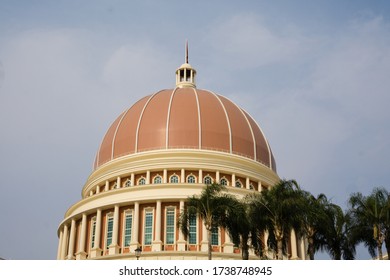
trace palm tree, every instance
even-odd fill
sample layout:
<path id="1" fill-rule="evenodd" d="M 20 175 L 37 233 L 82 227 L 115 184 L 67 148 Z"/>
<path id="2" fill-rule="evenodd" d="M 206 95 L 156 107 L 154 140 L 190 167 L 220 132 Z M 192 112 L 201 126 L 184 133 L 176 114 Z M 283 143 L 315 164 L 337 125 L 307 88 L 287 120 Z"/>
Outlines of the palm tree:
<path id="1" fill-rule="evenodd" d="M 325 226 L 326 230 L 324 236 L 324 241 L 321 245 L 321 250 L 327 251 L 334 260 L 341 260 L 341 257 L 346 260 L 351 260 L 355 258 L 356 251 L 355 244 L 352 240 L 351 235 L 351 218 L 348 214 L 344 214 L 344 213 L 340 206 L 333 204 L 328 204 L 325 210 L 327 216 Z"/>
<path id="2" fill-rule="evenodd" d="M 249 241 L 251 234 L 251 225 L 247 213 L 247 204 L 243 201 L 237 201 L 237 205 L 236 210 L 233 214 L 235 215 L 230 215 L 229 219 L 224 223 L 226 229 L 230 237 L 235 245 L 239 245 L 241 247 L 242 259 L 247 261 L 249 258 Z"/>
<path id="3" fill-rule="evenodd" d="M 189 233 L 189 225 L 190 217 L 195 215 L 199 216 L 202 220 L 208 233 L 207 237 L 208 243 L 208 259 L 212 260 L 212 244 L 211 242 L 212 230 L 217 227 L 227 227 L 228 222 L 236 213 L 240 213 L 241 209 L 237 199 L 230 195 L 223 192 L 226 188 L 218 184 L 215 183 L 208 185 L 202 190 L 201 194 L 192 196 L 187 199 L 186 208 L 181 214 L 179 223 L 181 230 L 186 237 Z"/>
<path id="4" fill-rule="evenodd" d="M 350 212 L 353 219 L 355 239 L 359 242 L 364 242 L 365 246 L 368 247 L 369 252 L 373 257 L 376 251 L 380 260 L 383 260 L 382 246 L 384 241 L 389 254 L 390 240 L 389 234 L 390 222 L 390 209 L 389 194 L 387 190 L 383 188 L 374 188 L 372 192 L 369 196 L 363 196 L 360 192 L 352 194 L 349 200 L 350 208 Z"/>
<path id="5" fill-rule="evenodd" d="M 292 228 L 297 228 L 299 221 L 301 211 L 298 203 L 300 188 L 295 180 L 280 180 L 279 182 L 268 190 L 261 191 L 261 194 L 254 193 L 248 197 L 250 210 L 249 212 L 250 218 L 255 226 L 261 230 L 267 230 L 276 242 L 276 247 L 277 259 L 283 259 L 283 250 L 285 241 L 291 231 Z"/>
<path id="6" fill-rule="evenodd" d="M 310 260 L 314 260 L 315 252 L 319 250 L 323 241 L 326 228 L 324 227 L 326 219 L 326 208 L 329 204 L 327 197 L 322 193 L 315 197 L 310 193 L 302 190 L 301 195 L 302 211 L 302 215 L 301 219 L 302 225 L 301 224 L 302 233 L 307 237 L 308 243 L 308 252 Z"/>

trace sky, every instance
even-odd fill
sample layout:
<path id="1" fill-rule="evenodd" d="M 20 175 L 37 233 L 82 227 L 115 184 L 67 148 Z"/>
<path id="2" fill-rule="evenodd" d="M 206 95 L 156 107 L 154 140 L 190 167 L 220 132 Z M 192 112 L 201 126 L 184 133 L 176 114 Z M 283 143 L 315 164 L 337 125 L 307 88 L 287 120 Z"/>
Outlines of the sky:
<path id="1" fill-rule="evenodd" d="M 390 188 L 388 177 L 390 169 L 390 92 L 390 1 L 341 0 L 205 1 L 136 1 L 102 0 L 88 1 L 0 0 L 0 257 L 7 259 L 56 259 L 58 243 L 57 229 L 67 209 L 81 198 L 81 190 L 91 172 L 95 154 L 107 129 L 119 114 L 142 97 L 175 86 L 175 71 L 184 61 L 184 43 L 189 40 L 189 62 L 197 71 L 197 87 L 210 90 L 227 97 L 251 114 L 265 133 L 274 154 L 280 178 L 297 180 L 301 187 L 315 195 L 322 193 L 345 209 L 350 193 L 361 192 L 366 195 L 375 187 Z M 370 258 L 365 248 L 360 246 L 357 255 L 358 260 Z M 327 258 L 327 253 L 318 253 L 317 258 Z"/>

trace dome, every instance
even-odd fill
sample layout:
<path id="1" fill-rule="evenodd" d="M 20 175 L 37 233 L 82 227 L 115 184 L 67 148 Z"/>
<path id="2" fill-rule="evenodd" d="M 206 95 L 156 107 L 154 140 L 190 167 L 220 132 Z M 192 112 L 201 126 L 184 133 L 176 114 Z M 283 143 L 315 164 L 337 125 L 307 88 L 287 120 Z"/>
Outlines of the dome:
<path id="1" fill-rule="evenodd" d="M 253 118 L 246 112 L 227 98 L 209 91 L 198 89 L 194 87 L 177 87 L 173 89 L 166 89 L 140 99 L 135 104 L 118 116 L 106 133 L 97 152 L 94 165 L 95 169 L 108 162 L 117 158 L 133 154 L 154 150 L 187 149 L 210 150 L 233 154 L 252 159 L 268 167 L 276 172 L 275 160 L 269 145 L 262 131 Z"/>

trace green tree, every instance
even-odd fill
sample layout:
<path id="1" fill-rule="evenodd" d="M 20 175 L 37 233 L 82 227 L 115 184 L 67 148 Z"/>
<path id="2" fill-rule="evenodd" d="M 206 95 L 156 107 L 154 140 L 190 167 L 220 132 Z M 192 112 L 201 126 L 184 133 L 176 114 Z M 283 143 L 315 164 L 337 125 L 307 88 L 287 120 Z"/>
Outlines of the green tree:
<path id="1" fill-rule="evenodd" d="M 371 194 L 367 196 L 363 196 L 360 192 L 352 194 L 349 199 L 350 211 L 352 218 L 354 233 L 355 242 L 363 242 L 372 256 L 375 256 L 377 251 L 378 259 L 383 260 L 382 246 L 384 241 L 389 254 L 390 240 L 389 233 L 390 225 L 390 209 L 389 194 L 387 190 L 383 188 L 374 188 Z"/>
<path id="2" fill-rule="evenodd" d="M 216 227 L 222 227 L 226 228 L 229 220 L 234 218 L 241 210 L 238 200 L 234 197 L 224 192 L 226 189 L 224 186 L 214 183 L 206 186 L 202 191 L 200 195 L 194 195 L 188 198 L 186 204 L 186 209 L 181 214 L 179 222 L 180 228 L 184 235 L 187 237 L 189 233 L 189 222 L 191 216 L 196 215 L 201 218 L 207 231 L 208 249 L 208 259 L 212 260 L 212 246 L 211 242 L 212 230 Z"/>
<path id="3" fill-rule="evenodd" d="M 320 249 L 324 241 L 324 237 L 326 230 L 325 226 L 327 217 L 326 212 L 326 208 L 329 204 L 327 197 L 322 193 L 315 197 L 311 193 L 306 191 L 302 191 L 301 194 L 301 224 L 301 232 L 307 237 L 308 243 L 308 252 L 310 260 L 314 260 L 315 253 Z"/>
<path id="4" fill-rule="evenodd" d="M 254 193 L 247 198 L 249 202 L 250 211 L 249 212 L 250 218 L 254 226 L 261 230 L 268 230 L 272 241 L 273 237 L 277 245 L 276 246 L 277 259 L 283 259 L 283 250 L 285 241 L 293 228 L 297 228 L 300 222 L 300 218 L 301 210 L 298 202 L 300 198 L 300 188 L 295 180 L 280 180 L 279 182 L 268 190 L 261 191 L 261 194 Z"/>
<path id="5" fill-rule="evenodd" d="M 240 246 L 243 260 L 249 260 L 249 241 L 251 233 L 251 227 L 250 222 L 248 218 L 247 211 L 247 206 L 244 201 L 237 201 L 237 206 L 234 215 L 230 215 L 229 219 L 224 223 L 227 231 L 230 237 L 235 245 Z"/>
<path id="6" fill-rule="evenodd" d="M 347 260 L 351 260 L 355 258 L 356 250 L 355 244 L 352 240 L 351 235 L 352 234 L 351 227 L 351 217 L 347 214 L 344 213 L 341 207 L 335 204 L 330 203 L 326 207 L 326 218 L 324 226 L 325 226 L 326 230 L 323 237 L 323 241 L 324 241 L 321 245 L 321 250 L 327 251 L 331 257 L 335 260 L 341 260 L 341 258 Z"/>

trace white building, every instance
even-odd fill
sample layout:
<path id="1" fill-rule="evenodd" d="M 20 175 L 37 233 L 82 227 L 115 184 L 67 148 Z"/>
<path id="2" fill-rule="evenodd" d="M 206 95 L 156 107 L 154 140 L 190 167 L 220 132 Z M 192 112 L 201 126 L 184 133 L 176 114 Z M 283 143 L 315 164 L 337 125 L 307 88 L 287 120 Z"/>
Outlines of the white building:
<path id="1" fill-rule="evenodd" d="M 207 90 L 197 89 L 195 81 L 196 72 L 187 62 L 176 70 L 176 88 L 162 90 L 139 100 L 117 118 L 109 128 L 97 152 L 93 170 L 82 190 L 82 198 L 68 209 L 58 229 L 58 259 L 135 259 L 134 251 L 138 248 L 142 249 L 141 259 L 207 259 L 207 235 L 201 219 L 192 220 L 190 235 L 186 240 L 177 226 L 177 219 L 184 206 L 187 197 L 200 193 L 205 184 L 215 182 L 226 185 L 229 192 L 238 196 L 243 196 L 251 192 L 258 192 L 275 184 L 279 179 L 273 154 L 264 134 L 256 122 L 250 115 L 227 98 Z M 213 234 L 213 259 L 241 259 L 241 253 L 232 243 L 222 228 Z M 306 247 L 303 241 L 292 234 L 289 246 L 289 258 L 294 259 L 305 258 Z M 250 258 L 259 258 L 252 254 Z"/>

